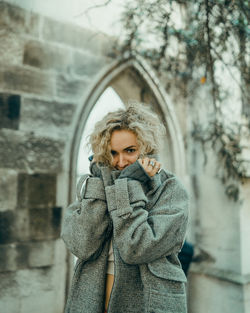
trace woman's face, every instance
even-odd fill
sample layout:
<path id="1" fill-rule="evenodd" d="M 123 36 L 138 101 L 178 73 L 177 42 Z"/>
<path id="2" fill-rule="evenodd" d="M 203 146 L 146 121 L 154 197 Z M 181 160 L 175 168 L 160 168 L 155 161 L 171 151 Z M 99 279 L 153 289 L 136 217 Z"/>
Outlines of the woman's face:
<path id="1" fill-rule="evenodd" d="M 111 136 L 110 148 L 112 157 L 112 161 L 111 165 L 117 169 L 122 170 L 129 165 L 134 163 L 139 157 L 140 153 L 136 135 L 132 132 L 128 130 L 114 130 Z"/>

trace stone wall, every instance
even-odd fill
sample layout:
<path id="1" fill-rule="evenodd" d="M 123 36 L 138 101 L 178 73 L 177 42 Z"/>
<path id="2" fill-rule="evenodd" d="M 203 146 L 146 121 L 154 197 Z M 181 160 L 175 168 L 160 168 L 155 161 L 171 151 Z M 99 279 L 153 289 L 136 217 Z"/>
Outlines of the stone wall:
<path id="1" fill-rule="evenodd" d="M 63 313 L 68 275 L 67 253 L 63 243 L 59 237 L 63 210 L 69 202 L 68 193 L 69 155 L 78 110 L 82 105 L 83 98 L 91 86 L 92 80 L 109 61 L 107 39 L 99 35 L 94 36 L 91 32 L 70 24 L 59 22 L 0 1 L 0 309 L 1 313 Z"/>
<path id="2" fill-rule="evenodd" d="M 204 157 L 201 145 L 194 141 L 191 135 L 193 120 L 207 121 L 211 99 L 209 86 L 180 86 L 163 75 L 160 85 L 154 75 L 142 63 L 114 61 L 111 50 L 111 39 L 99 34 L 13 6 L 1 1 L 0 6 L 0 307 L 1 313 L 62 313 L 71 273 L 72 260 L 59 236 L 62 216 L 65 208 L 74 196 L 75 174 L 72 170 L 76 165 L 80 139 L 88 114 L 98 98 L 108 85 L 112 86 L 124 102 L 131 98 L 151 103 L 166 123 L 168 137 L 165 141 L 165 159 L 170 168 L 177 170 L 188 189 L 191 197 L 190 206 L 191 218 L 188 238 L 194 243 L 199 255 L 198 261 L 192 264 L 188 279 L 189 303 L 189 313 L 219 313 L 223 311 L 229 313 L 248 313 L 250 298 L 250 255 L 248 247 L 250 235 L 249 192 L 249 178 L 240 186 L 240 200 L 235 203 L 226 197 L 224 187 L 216 176 L 218 169 L 214 151 L 208 149 L 208 166 L 203 166 Z M 162 85 L 167 89 L 161 92 Z"/>
<path id="3" fill-rule="evenodd" d="M 250 225 L 250 212 L 249 208 L 250 186 L 249 171 L 241 182 L 231 178 L 222 183 L 221 176 L 225 171 L 223 163 L 217 154 L 219 145 L 213 147 L 208 144 L 203 146 L 201 142 L 195 140 L 189 133 L 187 145 L 188 170 L 192 184 L 193 197 L 193 206 L 191 212 L 192 219 L 191 226 L 192 240 L 196 250 L 196 262 L 193 262 L 189 273 L 189 312 L 194 313 L 226 312 L 231 313 L 250 313 L 250 308 L 249 304 L 250 298 L 249 288 L 250 284 L 250 255 L 248 246 L 250 241 L 250 227 L 246 228 L 246 224 Z M 188 118 L 190 122 L 188 129 L 192 130 L 191 122 L 201 123 L 203 127 L 208 124 L 211 113 L 211 100 L 210 86 L 205 84 L 191 88 L 195 84 L 191 82 L 189 92 Z M 231 116 L 225 116 L 225 120 L 240 123 L 239 112 L 232 109 L 236 106 L 238 111 L 242 103 L 237 103 L 228 99 L 227 106 L 228 111 L 231 105 Z M 239 188 L 238 201 L 235 201 L 226 194 L 226 188 L 229 184 Z M 242 136 L 242 140 L 246 140 L 245 147 L 250 147 L 250 138 Z M 235 82 L 233 80 L 230 92 L 234 87 Z M 249 161 L 249 155 L 243 158 Z M 246 122 L 242 119 L 242 125 Z M 242 153 L 239 158 L 244 157 Z"/>

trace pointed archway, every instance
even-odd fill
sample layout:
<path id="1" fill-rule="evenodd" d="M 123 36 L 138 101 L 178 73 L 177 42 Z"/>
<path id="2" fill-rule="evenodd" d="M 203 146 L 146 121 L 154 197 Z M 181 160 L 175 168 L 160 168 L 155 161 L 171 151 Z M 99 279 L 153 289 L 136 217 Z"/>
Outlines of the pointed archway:
<path id="1" fill-rule="evenodd" d="M 112 87 L 125 105 L 131 99 L 150 104 L 152 110 L 156 112 L 159 116 L 166 129 L 166 134 L 163 140 L 162 148 L 160 154 L 160 159 L 164 166 L 174 172 L 181 177 L 186 175 L 185 163 L 184 144 L 181 132 L 172 103 L 154 73 L 145 61 L 136 58 L 127 60 L 122 62 L 115 62 L 107 69 L 102 72 L 93 84 L 78 113 L 78 119 L 75 124 L 75 132 L 71 146 L 70 167 L 70 182 L 69 199 L 72 199 L 75 189 L 75 183 L 77 175 L 77 167 L 80 145 L 86 124 L 89 117 L 98 100 L 108 87 Z"/>
<path id="2" fill-rule="evenodd" d="M 77 176 L 79 172 L 78 162 L 82 139 L 85 130 L 90 116 L 99 100 L 106 90 L 111 87 L 119 97 L 122 103 L 126 104 L 130 100 L 135 100 L 149 104 L 152 110 L 156 112 L 159 116 L 166 129 L 166 133 L 163 139 L 162 146 L 160 153 L 160 160 L 164 167 L 174 172 L 180 177 L 186 177 L 184 145 L 182 135 L 173 106 L 168 96 L 155 75 L 148 65 L 143 60 L 137 59 L 131 59 L 121 62 L 115 62 L 110 66 L 99 73 L 99 75 L 90 87 L 85 98 L 82 102 L 82 106 L 78 109 L 77 118 L 74 124 L 74 135 L 71 143 L 69 161 L 69 169 L 68 202 L 74 201 Z M 68 252 L 67 259 L 68 267 L 66 277 L 66 295 L 69 288 L 74 266 L 73 256 Z"/>

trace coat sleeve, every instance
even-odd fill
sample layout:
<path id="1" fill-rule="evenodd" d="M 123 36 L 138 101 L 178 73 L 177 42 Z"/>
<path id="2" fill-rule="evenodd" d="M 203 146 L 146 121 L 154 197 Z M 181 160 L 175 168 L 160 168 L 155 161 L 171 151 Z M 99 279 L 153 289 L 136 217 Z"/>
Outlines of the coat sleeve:
<path id="1" fill-rule="evenodd" d="M 112 221 L 111 220 L 108 213 L 104 188 L 102 180 L 97 177 L 88 177 L 81 193 L 83 197 L 69 206 L 66 210 L 63 221 L 62 226 L 61 236 L 69 250 L 77 257 L 85 261 L 90 259 L 94 259 L 98 256 L 102 249 L 104 241 L 108 238 Z"/>
<path id="2" fill-rule="evenodd" d="M 129 181 L 125 178 L 116 180 L 114 185 L 105 188 L 108 207 L 113 222 L 114 232 L 114 241 L 124 262 L 130 264 L 137 264 L 148 263 L 167 255 L 179 252 L 182 246 L 186 232 L 188 216 L 188 198 L 187 193 L 176 177 L 168 178 L 158 189 L 154 197 L 154 203 L 152 207 L 147 206 L 148 199 L 144 192 L 141 183 L 135 180 Z"/>

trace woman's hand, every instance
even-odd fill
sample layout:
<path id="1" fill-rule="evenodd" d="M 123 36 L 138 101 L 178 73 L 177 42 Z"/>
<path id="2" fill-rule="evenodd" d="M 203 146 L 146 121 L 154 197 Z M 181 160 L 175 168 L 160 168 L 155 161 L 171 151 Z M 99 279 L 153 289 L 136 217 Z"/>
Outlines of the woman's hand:
<path id="1" fill-rule="evenodd" d="M 144 169 L 149 176 L 152 177 L 160 170 L 161 166 L 161 164 L 157 161 L 155 159 L 151 159 L 147 157 L 143 159 L 138 159 L 138 161 Z"/>

